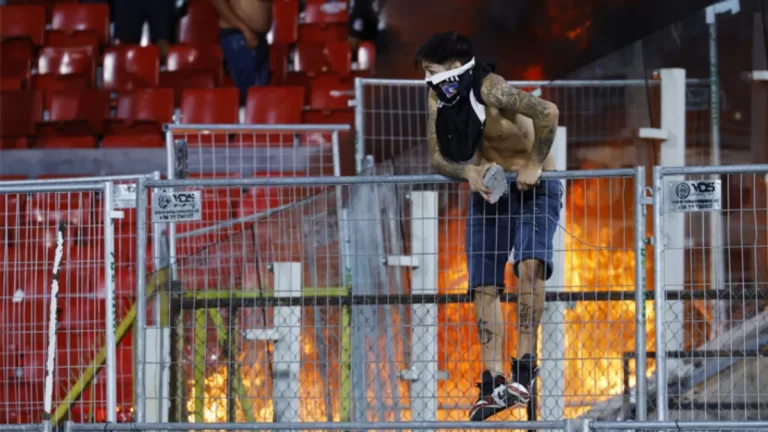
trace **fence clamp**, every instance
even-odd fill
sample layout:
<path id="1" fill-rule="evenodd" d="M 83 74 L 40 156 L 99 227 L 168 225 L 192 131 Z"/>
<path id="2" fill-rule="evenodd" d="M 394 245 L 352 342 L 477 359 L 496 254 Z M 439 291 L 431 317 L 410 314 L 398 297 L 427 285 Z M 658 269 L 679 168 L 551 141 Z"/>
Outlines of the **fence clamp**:
<path id="1" fill-rule="evenodd" d="M 258 341 L 271 341 L 276 342 L 280 340 L 281 338 L 277 330 L 278 329 L 250 329 L 244 330 L 242 332 L 243 337 L 247 340 Z"/>
<path id="2" fill-rule="evenodd" d="M 397 255 L 390 255 L 383 259 L 382 262 L 383 265 L 395 267 L 403 267 L 418 268 L 420 264 L 418 257 Z"/>
<path id="3" fill-rule="evenodd" d="M 401 370 L 398 375 L 399 378 L 406 381 L 414 382 L 419 380 L 420 372 L 415 366 L 411 366 L 409 369 Z M 447 380 L 449 376 L 447 372 L 443 371 L 437 371 L 435 379 L 440 380 Z"/>

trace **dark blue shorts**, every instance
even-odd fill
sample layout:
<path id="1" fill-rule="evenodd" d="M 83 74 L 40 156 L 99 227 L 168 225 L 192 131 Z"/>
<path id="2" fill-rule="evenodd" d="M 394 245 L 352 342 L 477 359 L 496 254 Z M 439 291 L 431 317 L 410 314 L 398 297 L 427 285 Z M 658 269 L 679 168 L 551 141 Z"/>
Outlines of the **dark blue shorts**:
<path id="1" fill-rule="evenodd" d="M 563 190 L 562 183 L 557 180 L 543 180 L 535 189 L 524 192 L 518 191 L 514 183 L 510 183 L 510 192 L 494 204 L 490 204 L 479 194 L 473 193 L 470 200 L 466 231 L 466 249 L 469 277 L 469 289 L 485 286 L 496 286 L 504 290 L 504 269 L 512 250 L 515 275 L 519 277 L 518 267 L 520 262 L 535 259 L 545 264 L 545 280 L 549 279 L 553 272 L 553 238 L 558 226 Z"/>
<path id="2" fill-rule="evenodd" d="M 249 48 L 241 31 L 236 29 L 222 29 L 219 36 L 220 40 L 220 45 L 226 65 L 235 84 L 240 90 L 240 104 L 244 106 L 246 102 L 248 89 L 253 86 L 268 85 L 270 81 L 270 72 L 269 45 L 265 33 L 256 34 L 259 42 L 255 49 Z"/>

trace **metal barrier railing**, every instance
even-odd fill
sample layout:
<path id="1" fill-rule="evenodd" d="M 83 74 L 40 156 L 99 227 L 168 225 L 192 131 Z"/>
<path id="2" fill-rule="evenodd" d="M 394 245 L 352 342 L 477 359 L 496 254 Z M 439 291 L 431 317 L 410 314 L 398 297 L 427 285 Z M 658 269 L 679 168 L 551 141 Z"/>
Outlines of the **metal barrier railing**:
<path id="1" fill-rule="evenodd" d="M 5 374 L 1 385 L 4 400 L 0 404 L 5 421 L 40 421 L 44 412 L 55 423 L 64 418 L 100 420 L 95 411 L 105 412 L 103 420 L 116 421 L 118 387 L 124 392 L 132 387 L 131 370 L 117 366 L 119 349 L 122 354 L 122 364 L 133 362 L 129 344 L 118 349 L 118 342 L 124 339 L 128 328 L 116 328 L 134 289 L 134 281 L 123 276 L 135 263 L 134 218 L 136 180 L 140 178 L 159 179 L 159 172 L 154 174 L 37 180 L 0 181 L 0 232 L 3 242 L 0 246 L 0 280 L 3 290 L 0 294 L 0 333 L 4 348 L 1 364 Z M 153 267 L 163 266 L 162 234 L 158 230 L 153 233 Z"/>
<path id="2" fill-rule="evenodd" d="M 661 330 L 657 335 L 655 352 L 664 354 L 658 358 L 657 384 L 657 420 L 662 421 L 690 416 L 696 405 L 706 406 L 724 403 L 744 407 L 761 405 L 761 359 L 744 359 L 740 370 L 731 370 L 737 356 L 703 355 L 708 352 L 739 352 L 762 351 L 766 343 L 763 336 L 768 328 L 764 287 L 768 241 L 765 236 L 768 211 L 765 177 L 768 165 L 693 167 L 655 167 L 653 176 L 654 236 L 655 241 L 654 258 L 656 287 L 667 294 L 667 302 L 656 302 L 656 328 Z M 666 353 L 693 348 L 698 355 L 693 366 Z M 670 400 L 688 402 L 689 409 L 671 409 Z M 683 300 L 682 295 L 701 294 L 697 300 Z M 674 385 L 684 377 L 690 381 L 685 385 Z M 758 418 L 763 419 L 762 409 L 757 409 Z M 677 299 L 670 298 L 670 294 L 679 294 Z"/>
<path id="3" fill-rule="evenodd" d="M 569 129 L 569 150 L 575 153 L 585 154 L 584 161 L 612 164 L 620 157 L 619 165 L 644 164 L 650 166 L 658 163 L 644 150 L 634 150 L 638 138 L 636 130 L 658 124 L 661 110 L 660 79 L 635 80 L 508 81 L 511 85 L 530 91 L 556 104 L 560 113 L 559 125 Z M 426 142 L 427 88 L 423 80 L 356 78 L 355 83 L 355 99 L 349 103 L 355 110 L 356 173 L 364 171 L 367 157 L 372 162 L 379 163 L 421 147 Z M 710 92 L 709 79 L 688 79 L 678 83 L 685 88 L 683 97 L 687 104 L 682 108 L 689 114 L 688 145 L 698 151 L 690 154 L 688 163 L 706 164 L 710 162 L 707 151 L 711 139 Z M 399 174 L 423 173 L 432 170 L 424 157 L 408 157 L 400 161 Z M 600 153 L 593 151 L 599 147 Z"/>
<path id="4" fill-rule="evenodd" d="M 278 422 L 312 421 L 320 418 L 397 420 L 397 415 L 417 421 L 459 420 L 472 401 L 470 374 L 460 372 L 480 367 L 469 344 L 468 297 L 458 291 L 463 283 L 459 248 L 461 215 L 454 213 L 439 215 L 437 203 L 466 206 L 469 198 L 462 188 L 438 175 L 365 177 L 146 181 L 139 185 L 139 209 L 147 210 L 143 188 L 152 189 L 151 208 L 158 221 L 164 216 L 155 211 L 160 200 L 175 201 L 165 190 L 199 191 L 202 202 L 176 210 L 187 220 L 175 223 L 183 230 L 196 219 L 211 220 L 204 196 L 228 189 L 276 188 L 287 200 L 312 194 L 313 198 L 259 220 L 221 230 L 207 249 L 176 261 L 178 285 L 168 295 L 167 319 L 176 339 L 170 367 L 178 375 L 170 378 L 179 391 L 172 399 L 188 396 L 172 408 L 171 420 L 259 422 L 274 415 Z M 612 338 L 624 333 L 633 335 L 622 343 L 644 351 L 645 322 L 627 314 L 645 300 L 635 292 L 636 277 L 623 267 L 644 268 L 644 254 L 635 252 L 646 243 L 631 241 L 636 226 L 644 227 L 642 204 L 634 195 L 644 192 L 643 168 L 545 173 L 544 179 L 564 180 L 568 196 L 553 253 L 571 279 L 553 279 L 543 322 L 541 404 L 542 419 L 562 419 L 564 413 L 578 411 L 580 404 L 621 390 L 621 353 L 599 361 L 583 355 L 571 363 L 572 353 L 605 349 L 586 340 L 580 348 L 571 347 L 560 335 L 571 334 L 593 319 L 612 329 Z M 631 232 L 613 243 L 583 223 L 583 197 L 602 197 L 602 213 L 588 216 L 591 223 Z M 566 374 L 614 373 L 616 390 L 579 386 L 567 388 Z M 607 301 L 622 313 L 612 317 L 599 310 L 578 311 L 567 325 L 566 297 L 588 303 Z M 366 352 L 377 352 L 379 374 L 365 369 Z M 136 399 L 137 420 L 141 420 L 142 398 L 151 406 L 158 404 L 138 391 Z M 446 351 L 469 356 L 435 361 L 435 354 Z M 569 263 L 568 259 L 596 259 L 584 269 Z M 438 266 L 456 279 L 435 281 Z M 610 268 L 600 268 L 599 254 L 610 254 Z M 139 354 L 137 380 L 143 366 L 153 369 L 160 366 L 145 363 Z M 381 393 L 368 396 L 366 386 L 381 389 Z M 516 295 L 506 295 L 503 302 L 516 302 Z M 453 316 L 439 323 L 437 313 Z M 264 393 L 264 382 L 272 386 L 272 394 Z M 274 351 L 258 354 L 274 342 Z M 246 364 L 236 359 L 258 356 Z M 399 237 L 411 237 L 410 248 Z M 418 365 L 432 365 L 418 373 Z M 291 394 L 311 394 L 294 399 Z M 146 273 L 137 267 L 137 278 Z"/>
<path id="5" fill-rule="evenodd" d="M 470 199 L 464 186 L 434 175 L 261 179 L 137 180 L 135 298 L 156 298 L 158 322 L 147 325 L 147 303 L 140 301 L 116 328 L 115 335 L 126 334 L 135 318 L 136 352 L 136 425 L 115 425 L 114 429 L 158 430 L 157 418 L 165 422 L 162 430 L 269 427 L 273 429 L 452 429 L 469 427 L 464 412 L 475 396 L 470 385 L 480 368 L 473 335 L 461 241 L 464 211 Z M 564 182 L 565 200 L 553 249 L 553 261 L 562 268 L 562 279 L 548 285 L 539 349 L 541 370 L 536 409 L 543 422 L 520 422 L 523 414 L 517 409 L 497 421 L 479 424 L 479 428 L 544 428 L 552 430 L 737 430 L 764 428 L 761 360 L 768 344 L 763 335 L 767 320 L 764 290 L 768 208 L 767 165 L 750 166 L 655 168 L 651 198 L 647 197 L 643 168 L 545 173 L 544 179 Z M 211 191 L 277 189 L 277 207 L 260 212 L 259 216 L 211 229 L 215 242 L 178 260 L 176 278 L 163 271 L 148 274 L 145 248 L 150 220 L 162 224 L 175 217 L 214 221 L 205 201 Z M 89 238 L 110 224 L 79 216 L 87 191 L 48 197 L 58 205 L 13 205 L 35 213 L 15 216 L 38 224 L 41 210 L 68 214 L 81 224 L 66 227 L 72 238 Z M 55 184 L 24 185 L 1 183 L 6 217 L 11 196 L 40 197 Z M 647 243 L 643 207 L 654 204 L 654 240 Z M 520 298 L 513 291 L 501 297 L 514 328 L 514 305 Z M 115 191 L 104 182 L 59 186 L 63 188 Z M 27 255 L 13 264 L 49 265 L 49 258 Z M 644 400 L 649 421 L 610 422 L 601 420 L 638 417 Z M 104 424 L 84 424 L 75 416 L 68 430 L 94 430 Z M 712 240 L 707 227 L 718 214 L 722 238 Z M 84 400 L 68 395 L 61 402 L 76 414 Z M 37 287 L 49 286 L 26 277 L 26 301 Z M 47 234 L 28 229 L 18 239 L 47 239 Z M 653 290 L 645 290 L 645 270 L 654 270 Z M 88 332 L 105 332 L 101 321 L 90 321 Z M 23 329 L 0 336 L 10 338 L 35 332 Z M 198 201 L 175 202 L 178 194 L 188 194 Z M 60 321 L 75 326 L 78 319 L 63 314 Z M 653 261 L 645 263 L 646 247 L 654 247 Z M 717 270 L 710 271 L 712 257 L 722 257 Z M 61 276 L 62 292 L 75 280 Z M 719 420 L 685 422 L 716 414 Z M 34 430 L 36 426 L 7 427 L 2 430 Z M 516 278 L 508 273 L 508 286 L 516 286 Z M 159 211 L 161 202 L 176 213 Z M 182 219 L 176 226 L 199 223 Z M 99 255 L 96 266 L 110 262 Z M 3 287 L 9 286 L 6 263 Z M 5 400 L 9 409 L 20 400 Z M 13 395 L 7 380 L 0 384 Z M 510 335 L 510 348 L 518 342 Z"/>

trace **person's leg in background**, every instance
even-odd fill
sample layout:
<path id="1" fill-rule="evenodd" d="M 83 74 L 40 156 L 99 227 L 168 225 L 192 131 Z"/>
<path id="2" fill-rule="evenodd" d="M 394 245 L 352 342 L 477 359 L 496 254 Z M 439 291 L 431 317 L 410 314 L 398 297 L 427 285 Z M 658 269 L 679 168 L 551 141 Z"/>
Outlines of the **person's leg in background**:
<path id="1" fill-rule="evenodd" d="M 518 302 L 519 332 L 517 355 L 512 362 L 512 381 L 530 390 L 536 378 L 538 367 L 536 361 L 538 332 L 545 304 L 545 281 L 549 279 L 553 272 L 553 241 L 558 225 L 561 206 L 562 186 L 560 182 L 555 180 L 542 181 L 534 190 L 520 194 L 520 215 L 514 218 L 514 270 L 520 282 Z"/>
<path id="2" fill-rule="evenodd" d="M 143 0 L 113 0 L 112 8 L 114 19 L 114 39 L 121 44 L 137 45 L 141 42 L 142 30 L 145 19 Z"/>
<path id="3" fill-rule="evenodd" d="M 473 193 L 471 198 L 466 233 L 466 247 L 470 294 L 473 301 L 484 369 L 479 387 L 480 394 L 470 413 L 470 421 L 481 421 L 522 401 L 518 389 L 510 388 L 505 377 L 503 362 L 506 342 L 506 325 L 501 306 L 500 294 L 504 289 L 504 269 L 509 256 L 511 237 L 509 212 L 510 200 L 504 196 L 495 204 L 488 203 L 478 194 Z"/>
<path id="4" fill-rule="evenodd" d="M 147 17 L 151 42 L 157 45 L 160 51 L 161 63 L 164 63 L 169 48 L 175 39 L 174 35 L 176 26 L 176 9 L 175 0 L 141 0 L 136 3 L 144 3 L 147 10 Z"/>
<path id="5" fill-rule="evenodd" d="M 249 48 L 241 31 L 237 29 L 221 29 L 220 34 L 220 44 L 226 65 L 235 84 L 240 90 L 240 103 L 244 106 L 247 96 L 248 89 L 252 86 L 259 85 L 268 85 L 270 77 L 269 47 L 265 34 L 258 34 L 258 45 L 253 49 Z"/>

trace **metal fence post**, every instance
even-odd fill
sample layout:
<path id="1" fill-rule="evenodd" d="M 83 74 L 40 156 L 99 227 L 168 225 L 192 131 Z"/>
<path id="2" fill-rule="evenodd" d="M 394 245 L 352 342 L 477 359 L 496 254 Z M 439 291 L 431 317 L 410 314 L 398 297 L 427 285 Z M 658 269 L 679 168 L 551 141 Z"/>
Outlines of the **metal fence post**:
<path id="1" fill-rule="evenodd" d="M 437 305 L 433 304 L 412 305 L 411 328 L 411 340 L 412 360 L 411 371 L 413 375 L 411 383 L 411 401 L 412 419 L 422 421 L 432 421 L 437 419 L 437 381 L 438 377 L 437 358 L 437 311 Z M 411 231 L 412 255 L 418 262 L 412 273 L 412 293 L 417 294 L 437 294 L 438 271 L 438 193 L 433 191 L 422 192 L 411 192 Z"/>
<path id="2" fill-rule="evenodd" d="M 663 207 L 665 203 L 663 200 L 657 203 L 662 214 L 665 231 L 661 231 L 657 246 L 664 249 L 664 267 L 675 271 L 660 274 L 661 278 L 655 281 L 657 292 L 656 301 L 665 308 L 664 319 L 660 324 L 663 331 L 657 334 L 657 364 L 659 368 L 659 384 L 663 384 L 664 389 L 659 389 L 666 396 L 667 373 L 670 363 L 665 352 L 681 350 L 683 346 L 683 304 L 681 300 L 666 301 L 665 293 L 670 290 L 681 291 L 684 283 L 685 271 L 684 247 L 686 234 L 685 229 L 685 221 L 682 213 L 664 212 Z M 661 129 L 667 133 L 667 138 L 661 143 L 661 166 L 685 166 L 686 142 L 686 116 L 685 111 L 686 71 L 682 69 L 661 69 Z M 660 420 L 667 420 L 667 402 L 665 397 L 664 403 L 657 407 Z M 660 176 L 658 188 L 663 189 L 665 179 Z M 671 180 L 682 180 L 683 176 L 677 176 Z M 663 199 L 666 190 L 659 197 Z"/>
<path id="3" fill-rule="evenodd" d="M 354 101 L 355 113 L 355 172 L 360 173 L 363 169 L 363 161 L 365 153 L 364 132 L 365 123 L 364 118 L 364 87 L 362 78 L 355 78 L 354 87 L 355 97 Z"/>
<path id="4" fill-rule="evenodd" d="M 117 422 L 116 347 L 115 323 L 116 319 L 115 308 L 115 283 L 114 220 L 123 218 L 123 211 L 114 211 L 113 192 L 113 182 L 105 182 L 103 189 L 104 258 L 105 317 L 105 326 L 106 336 L 105 340 L 106 354 L 106 372 L 107 380 L 106 384 L 107 392 L 106 396 L 107 408 L 106 418 L 108 422 Z"/>
<path id="5" fill-rule="evenodd" d="M 137 183 L 136 208 L 136 222 L 137 226 L 136 235 L 136 301 L 135 338 L 135 366 L 134 389 L 135 417 L 136 423 L 145 423 L 145 369 L 146 355 L 145 342 L 146 314 L 146 261 L 147 225 L 148 191 L 145 185 L 145 178 L 140 178 Z"/>
<path id="6" fill-rule="evenodd" d="M 299 378 L 301 363 L 301 345 L 300 341 L 301 331 L 301 306 L 279 306 L 275 307 L 274 318 L 275 335 L 273 374 L 273 403 L 276 423 L 299 422 L 299 401 L 300 395 Z M 301 296 L 302 282 L 302 263 L 298 262 L 273 263 L 274 274 L 275 298 Z"/>
<path id="7" fill-rule="evenodd" d="M 635 328 L 635 343 L 636 387 L 635 391 L 636 399 L 636 420 L 647 420 L 647 384 L 646 371 L 647 359 L 646 346 L 647 342 L 646 315 L 646 205 L 651 204 L 645 194 L 646 188 L 645 167 L 639 166 L 635 176 L 635 207 L 634 211 L 635 229 Z"/>
<path id="8" fill-rule="evenodd" d="M 656 378 L 657 393 L 656 402 L 656 416 L 658 421 L 666 421 L 667 394 L 667 375 L 665 358 L 666 318 L 666 298 L 664 278 L 664 249 L 666 228 L 662 208 L 664 197 L 660 167 L 656 166 L 653 170 L 653 207 L 654 233 L 653 237 L 654 247 L 654 302 L 655 322 Z"/>
<path id="9" fill-rule="evenodd" d="M 542 319 L 541 348 L 541 407 L 541 420 L 557 420 L 565 418 L 565 318 L 566 306 L 563 302 L 545 303 L 544 314 Z M 563 185 L 562 206 L 560 216 L 560 223 L 554 236 L 553 245 L 553 260 L 555 271 L 552 276 L 545 284 L 546 291 L 557 292 L 564 292 L 566 288 L 565 273 L 565 232 L 562 227 L 566 220 L 566 185 Z M 555 156 L 556 170 L 561 171 L 567 170 L 567 129 L 563 127 L 558 127 L 552 151 Z"/>

